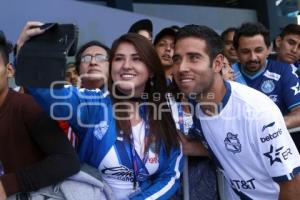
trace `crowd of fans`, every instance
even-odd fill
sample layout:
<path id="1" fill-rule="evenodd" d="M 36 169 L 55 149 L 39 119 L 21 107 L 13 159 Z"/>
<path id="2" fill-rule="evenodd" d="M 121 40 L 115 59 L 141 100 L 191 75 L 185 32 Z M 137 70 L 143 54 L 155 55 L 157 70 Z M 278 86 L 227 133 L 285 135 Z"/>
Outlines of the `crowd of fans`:
<path id="1" fill-rule="evenodd" d="M 10 62 L 9 56 L 14 46 L 8 41 L 2 31 L 0 36 L 0 200 L 11 199 L 112 199 L 120 200 L 131 199 L 181 199 L 202 200 L 271 199 L 296 200 L 300 194 L 300 156 L 297 148 L 300 142 L 288 129 L 300 127 L 300 25 L 288 24 L 275 39 L 272 48 L 268 30 L 260 23 L 244 23 L 239 26 L 226 29 L 220 35 L 207 26 L 193 25 L 165 27 L 153 37 L 153 26 L 151 20 L 143 19 L 133 24 L 128 31 L 115 40 L 110 48 L 95 38 L 78 48 L 74 61 L 66 65 L 65 78 L 66 84 L 61 88 L 22 87 L 18 92 L 8 87 L 8 79 L 14 77 L 16 61 L 21 48 L 35 36 L 44 34 L 41 22 L 28 22 L 22 30 L 15 46 L 14 62 Z"/>

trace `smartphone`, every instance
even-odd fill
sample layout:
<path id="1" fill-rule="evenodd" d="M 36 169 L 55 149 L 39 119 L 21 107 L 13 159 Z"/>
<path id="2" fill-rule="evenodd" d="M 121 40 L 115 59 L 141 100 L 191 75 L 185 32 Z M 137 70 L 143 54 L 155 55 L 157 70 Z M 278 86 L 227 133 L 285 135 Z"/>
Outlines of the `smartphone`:
<path id="1" fill-rule="evenodd" d="M 33 37 L 25 43 L 19 52 L 16 64 L 16 83 L 20 85 L 28 87 L 28 86 L 41 87 L 49 88 L 54 81 L 63 81 L 65 76 L 65 68 L 67 59 L 66 56 L 71 56 L 75 55 L 78 38 L 78 28 L 73 24 L 67 24 L 47 23 L 39 27 L 42 29 L 47 30 L 42 34 Z M 64 85 L 57 85 L 58 87 L 62 87 Z"/>

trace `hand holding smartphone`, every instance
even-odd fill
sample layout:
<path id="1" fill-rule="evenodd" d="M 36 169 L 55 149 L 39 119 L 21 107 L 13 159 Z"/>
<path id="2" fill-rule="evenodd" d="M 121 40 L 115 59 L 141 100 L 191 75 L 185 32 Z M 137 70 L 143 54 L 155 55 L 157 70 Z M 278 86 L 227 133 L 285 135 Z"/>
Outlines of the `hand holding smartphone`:
<path id="1" fill-rule="evenodd" d="M 18 54 L 16 65 L 16 83 L 19 85 L 41 87 L 50 87 L 54 81 L 63 81 L 65 76 L 66 56 L 72 56 L 75 54 L 78 40 L 78 28 L 73 24 L 46 23 L 41 25 L 37 24 L 26 32 L 32 32 L 34 36 L 25 42 Z M 39 34 L 34 34 L 34 32 L 43 32 Z"/>
<path id="2" fill-rule="evenodd" d="M 59 24 L 56 23 L 46 23 L 41 26 L 40 27 L 41 30 L 45 30 L 45 31 L 50 29 L 55 26 Z"/>

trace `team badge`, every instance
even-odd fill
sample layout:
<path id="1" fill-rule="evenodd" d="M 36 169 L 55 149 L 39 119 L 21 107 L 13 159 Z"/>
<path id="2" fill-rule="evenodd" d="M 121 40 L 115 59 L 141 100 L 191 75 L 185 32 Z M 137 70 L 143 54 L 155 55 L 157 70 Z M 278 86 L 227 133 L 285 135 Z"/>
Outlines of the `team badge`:
<path id="1" fill-rule="evenodd" d="M 107 123 L 107 121 L 101 121 L 98 126 L 97 124 L 94 129 L 94 136 L 99 140 L 101 140 L 107 131 L 108 127 L 109 127 Z"/>
<path id="2" fill-rule="evenodd" d="M 238 134 L 234 134 L 230 132 L 229 133 L 228 131 L 227 136 L 224 141 L 225 146 L 227 150 L 235 154 L 236 153 L 240 153 L 241 151 L 241 146 L 240 142 L 238 138 Z"/>
<path id="3" fill-rule="evenodd" d="M 261 90 L 265 93 L 267 94 L 272 92 L 275 88 L 275 85 L 273 81 L 271 80 L 267 80 L 265 81 L 264 81 L 261 87 Z"/>

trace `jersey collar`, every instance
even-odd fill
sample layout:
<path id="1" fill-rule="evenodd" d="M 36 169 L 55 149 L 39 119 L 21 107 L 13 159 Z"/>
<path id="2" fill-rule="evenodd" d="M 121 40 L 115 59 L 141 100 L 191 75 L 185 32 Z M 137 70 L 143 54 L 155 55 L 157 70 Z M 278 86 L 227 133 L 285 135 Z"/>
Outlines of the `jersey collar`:
<path id="1" fill-rule="evenodd" d="M 231 86 L 229 82 L 228 81 L 224 81 L 224 83 L 226 90 L 225 94 L 223 98 L 219 104 L 218 105 L 218 112 L 219 114 L 222 110 L 227 104 L 231 95 Z"/>
<path id="2" fill-rule="evenodd" d="M 265 72 L 268 62 L 268 60 L 266 60 L 265 66 L 260 69 L 259 71 L 252 75 L 250 75 L 245 72 L 243 67 L 242 66 L 241 68 L 242 64 L 239 65 L 240 70 L 243 75 L 244 76 L 251 80 L 253 80 L 261 75 Z"/>

